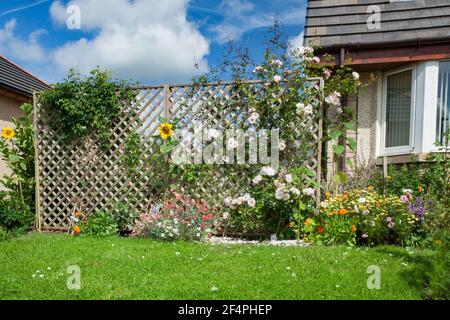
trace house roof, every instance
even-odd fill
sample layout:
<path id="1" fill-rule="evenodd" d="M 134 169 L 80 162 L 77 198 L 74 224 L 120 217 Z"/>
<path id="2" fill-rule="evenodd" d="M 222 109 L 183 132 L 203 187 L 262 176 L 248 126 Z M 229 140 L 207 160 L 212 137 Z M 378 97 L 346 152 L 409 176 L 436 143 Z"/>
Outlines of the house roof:
<path id="1" fill-rule="evenodd" d="M 424 43 L 434 41 L 450 41 L 450 0 L 336 0 L 308 0 L 308 6 L 305 29 L 305 44 L 319 46 L 325 49 L 339 48 L 379 46 L 389 44 L 389 45 L 413 43 Z M 381 28 L 370 30 L 367 24 L 368 19 L 374 13 L 367 13 L 370 5 L 375 5 L 380 8 L 381 18 Z"/>
<path id="2" fill-rule="evenodd" d="M 0 88 L 8 90 L 23 96 L 31 98 L 33 94 L 33 91 L 40 91 L 45 90 L 50 88 L 50 86 L 27 71 L 17 65 L 11 61 L 0 55 Z"/>

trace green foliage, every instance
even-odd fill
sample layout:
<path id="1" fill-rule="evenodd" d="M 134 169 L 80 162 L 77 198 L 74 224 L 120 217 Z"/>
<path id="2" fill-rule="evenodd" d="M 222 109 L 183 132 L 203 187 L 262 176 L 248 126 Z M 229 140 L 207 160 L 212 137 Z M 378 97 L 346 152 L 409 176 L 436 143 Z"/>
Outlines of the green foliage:
<path id="1" fill-rule="evenodd" d="M 0 224 L 9 230 L 20 230 L 25 231 L 29 229 L 32 225 L 34 218 L 33 212 L 27 203 L 23 202 L 23 200 L 18 194 L 14 193 L 0 192 Z"/>
<path id="2" fill-rule="evenodd" d="M 119 203 L 116 207 L 113 212 L 113 218 L 114 222 L 117 226 L 119 231 L 124 232 L 131 231 L 134 220 L 138 218 L 139 214 L 139 212 L 135 209 L 130 208 L 127 204 L 123 203 Z"/>
<path id="3" fill-rule="evenodd" d="M 97 211 L 90 215 L 86 224 L 82 225 L 82 229 L 81 234 L 88 234 L 98 236 L 107 236 L 116 235 L 118 230 L 117 226 L 112 215 L 105 211 Z"/>
<path id="4" fill-rule="evenodd" d="M 15 136 L 11 139 L 0 138 L 0 154 L 2 159 L 7 163 L 10 173 L 4 176 L 0 179 L 0 183 L 6 189 L 0 193 L 0 224 L 9 229 L 17 229 L 26 230 L 30 228 L 34 217 L 34 199 L 35 191 L 34 168 L 34 143 L 33 145 L 34 134 L 32 120 L 33 106 L 27 103 L 21 106 L 24 116 L 18 119 L 13 118 Z"/>
<path id="5" fill-rule="evenodd" d="M 10 236 L 8 231 L 0 225 L 0 241 L 4 241 L 8 239 L 9 237 Z"/>
<path id="6" fill-rule="evenodd" d="M 127 169 L 130 173 L 135 173 L 141 156 L 142 156 L 141 136 L 135 131 L 131 131 L 127 137 L 125 145 L 125 152 L 123 156 L 123 160 L 125 165 L 126 165 Z"/>
<path id="7" fill-rule="evenodd" d="M 135 98 L 134 92 L 124 81 L 118 82 L 113 81 L 109 72 L 98 69 L 91 71 L 89 75 L 85 77 L 79 73 L 72 69 L 64 81 L 55 85 L 54 88 L 43 93 L 39 97 L 39 102 L 48 110 L 47 113 L 50 118 L 48 122 L 57 129 L 62 131 L 66 138 L 72 139 L 83 138 L 94 133 L 102 144 L 106 144 L 111 135 L 110 131 L 116 124 L 119 115 L 124 111 L 131 111 L 131 103 Z"/>

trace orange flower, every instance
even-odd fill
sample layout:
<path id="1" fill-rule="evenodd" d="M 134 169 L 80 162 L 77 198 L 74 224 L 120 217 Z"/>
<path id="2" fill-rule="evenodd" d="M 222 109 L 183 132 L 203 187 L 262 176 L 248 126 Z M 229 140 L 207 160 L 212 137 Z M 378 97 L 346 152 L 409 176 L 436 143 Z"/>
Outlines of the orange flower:
<path id="1" fill-rule="evenodd" d="M 352 232 L 355 233 L 357 229 L 355 225 L 353 224 L 351 227 Z"/>
<path id="2" fill-rule="evenodd" d="M 425 192 L 424 191 L 423 187 L 421 186 L 418 187 L 418 192 L 421 193 Z"/>
<path id="3" fill-rule="evenodd" d="M 338 211 L 334 211 L 330 214 L 333 215 L 338 215 Z"/>
<path id="4" fill-rule="evenodd" d="M 73 229 L 74 235 L 78 235 L 81 231 L 80 227 L 78 226 L 74 226 Z"/>
<path id="5" fill-rule="evenodd" d="M 79 211 L 76 211 L 75 213 L 75 217 L 78 218 L 83 214 Z"/>
<path id="6" fill-rule="evenodd" d="M 348 211 L 345 209 L 343 208 L 339 210 L 339 214 L 341 215 L 345 215 Z"/>

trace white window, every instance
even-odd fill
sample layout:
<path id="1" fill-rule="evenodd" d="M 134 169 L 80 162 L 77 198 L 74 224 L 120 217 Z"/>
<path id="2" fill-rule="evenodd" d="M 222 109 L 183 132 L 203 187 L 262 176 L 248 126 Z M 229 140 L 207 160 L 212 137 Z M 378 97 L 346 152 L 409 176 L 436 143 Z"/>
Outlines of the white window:
<path id="1" fill-rule="evenodd" d="M 425 61 L 407 67 L 386 72 L 383 77 L 379 119 L 379 156 L 409 154 L 413 153 L 422 154 L 442 150 L 439 146 L 443 141 L 444 134 L 450 130 L 450 60 L 445 61 Z"/>
<path id="2" fill-rule="evenodd" d="M 393 71 L 385 74 L 384 81 L 384 91 L 382 117 L 382 153 L 387 155 L 394 154 L 405 154 L 411 152 L 413 145 L 414 111 L 416 74 L 415 67 L 409 67 L 404 69 Z"/>

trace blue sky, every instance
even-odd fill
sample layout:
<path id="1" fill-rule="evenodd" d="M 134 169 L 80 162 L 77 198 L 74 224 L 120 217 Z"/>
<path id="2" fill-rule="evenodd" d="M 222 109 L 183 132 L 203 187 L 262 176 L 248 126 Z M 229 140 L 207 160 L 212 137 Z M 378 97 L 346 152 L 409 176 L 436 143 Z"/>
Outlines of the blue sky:
<path id="1" fill-rule="evenodd" d="M 54 82 L 62 79 L 70 67 L 78 67 L 83 73 L 97 66 L 112 70 L 115 77 L 151 84 L 166 82 L 186 82 L 196 73 L 206 71 L 217 63 L 227 42 L 232 41 L 251 48 L 256 57 L 261 55 L 262 43 L 268 27 L 272 25 L 276 14 L 281 21 L 288 36 L 293 39 L 300 39 L 304 24 L 306 0 L 88 0 L 1 0 L 0 5 L 0 54 L 14 61 L 48 82 Z M 80 28 L 70 29 L 66 26 L 68 22 L 80 22 Z M 79 11 L 79 17 L 76 10 L 68 12 L 73 4 Z M 200 68 L 194 69 L 196 63 Z"/>

